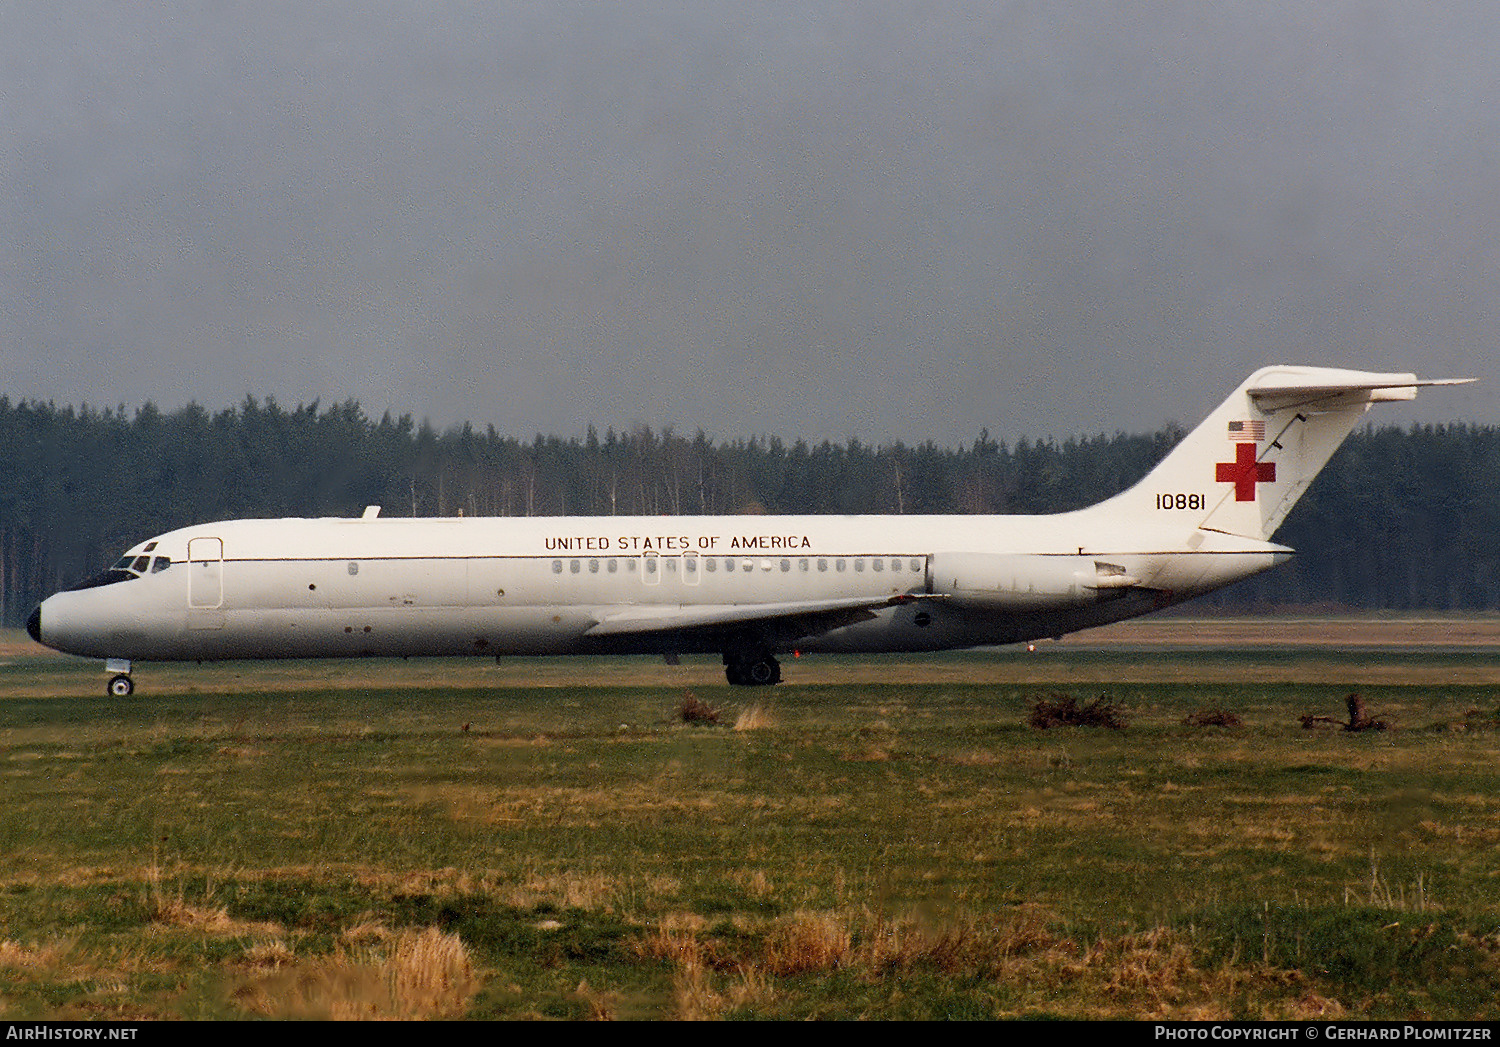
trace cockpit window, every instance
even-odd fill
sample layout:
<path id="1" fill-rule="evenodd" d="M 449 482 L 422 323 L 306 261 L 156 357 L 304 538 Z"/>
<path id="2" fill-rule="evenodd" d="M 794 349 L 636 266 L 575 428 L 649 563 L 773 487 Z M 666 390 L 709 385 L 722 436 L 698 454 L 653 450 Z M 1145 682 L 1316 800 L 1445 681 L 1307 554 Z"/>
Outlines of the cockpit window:
<path id="1" fill-rule="evenodd" d="M 68 587 L 66 591 L 75 591 L 98 587 L 136 579 L 140 576 L 134 572 L 117 566 L 87 578 Z"/>
<path id="2" fill-rule="evenodd" d="M 154 572 L 166 569 L 172 564 L 168 557 L 152 557 L 148 555 L 124 556 L 107 570 L 89 577 L 68 587 L 66 591 L 77 591 L 137 579 L 149 570 Z"/>

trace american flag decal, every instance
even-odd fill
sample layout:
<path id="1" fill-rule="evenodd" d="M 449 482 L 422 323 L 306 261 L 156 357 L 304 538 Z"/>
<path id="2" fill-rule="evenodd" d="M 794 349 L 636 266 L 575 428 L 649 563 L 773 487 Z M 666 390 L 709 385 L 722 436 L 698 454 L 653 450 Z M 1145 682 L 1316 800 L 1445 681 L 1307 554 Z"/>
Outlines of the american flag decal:
<path id="1" fill-rule="evenodd" d="M 1265 439 L 1265 422 L 1261 420 L 1239 420 L 1228 422 L 1228 438 L 1233 441 L 1249 441 L 1260 442 Z"/>

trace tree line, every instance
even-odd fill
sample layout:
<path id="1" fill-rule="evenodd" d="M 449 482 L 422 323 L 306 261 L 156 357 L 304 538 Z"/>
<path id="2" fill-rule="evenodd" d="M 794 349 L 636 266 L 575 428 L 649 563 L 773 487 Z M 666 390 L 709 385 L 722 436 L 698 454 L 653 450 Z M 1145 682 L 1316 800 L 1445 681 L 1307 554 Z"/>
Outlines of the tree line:
<path id="1" fill-rule="evenodd" d="M 252 398 L 213 414 L 195 404 L 167 413 L 148 403 L 140 409 L 75 407 L 0 398 L 0 620 L 15 626 L 42 597 L 107 565 L 144 537 L 194 523 L 237 517 L 350 516 L 378 503 L 384 515 L 445 516 L 657 515 L 777 513 L 1044 513 L 1079 508 L 1116 493 L 1142 477 L 1185 435 L 1178 429 L 1006 444 L 983 432 L 968 446 L 785 442 L 770 436 L 724 442 L 643 427 L 567 439 L 539 434 L 529 441 L 468 425 L 440 431 L 407 415 L 371 419 L 355 401 L 290 408 Z M 1364 429 L 1353 434 L 1286 521 L 1276 539 L 1299 550 L 1293 563 L 1224 591 L 1219 604 L 1495 610 L 1500 607 L 1500 435 L 1495 427 L 1448 425 Z"/>

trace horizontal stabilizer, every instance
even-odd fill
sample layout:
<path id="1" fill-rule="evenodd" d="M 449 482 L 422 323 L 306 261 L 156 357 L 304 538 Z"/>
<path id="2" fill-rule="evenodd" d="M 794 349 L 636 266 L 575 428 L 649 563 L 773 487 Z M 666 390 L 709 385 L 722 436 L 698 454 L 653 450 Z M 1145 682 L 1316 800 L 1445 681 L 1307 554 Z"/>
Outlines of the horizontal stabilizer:
<path id="1" fill-rule="evenodd" d="M 1375 373 L 1317 368 L 1281 368 L 1262 371 L 1244 390 L 1253 399 L 1269 406 L 1268 401 L 1281 408 L 1296 402 L 1313 403 L 1323 399 L 1354 394 L 1372 403 L 1415 399 L 1418 388 L 1469 384 L 1476 379 L 1419 379 L 1412 373 Z"/>

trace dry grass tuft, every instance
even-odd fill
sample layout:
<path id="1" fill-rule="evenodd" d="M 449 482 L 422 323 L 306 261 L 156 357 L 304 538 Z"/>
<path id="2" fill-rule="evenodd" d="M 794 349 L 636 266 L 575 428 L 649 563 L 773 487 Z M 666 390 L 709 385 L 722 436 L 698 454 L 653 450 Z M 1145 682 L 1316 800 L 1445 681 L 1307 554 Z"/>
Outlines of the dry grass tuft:
<path id="1" fill-rule="evenodd" d="M 726 977 L 721 977 L 710 965 L 698 960 L 691 960 L 678 967 L 673 976 L 672 1001 L 672 1017 L 678 1020 L 719 1020 L 729 1009 L 767 1005 L 775 999 L 775 989 L 765 973 L 753 965 L 736 968 Z"/>
<path id="2" fill-rule="evenodd" d="M 338 1020 L 407 1020 L 461 1017 L 477 984 L 469 952 L 458 937 L 431 927 L 392 933 L 380 945 L 355 951 L 342 947 L 332 955 L 286 964 L 269 975 L 259 976 L 237 987 L 232 993 L 233 1000 L 250 1013 L 266 1017 Z"/>
<path id="3" fill-rule="evenodd" d="M 750 870 L 740 870 L 731 875 L 731 881 L 741 886 L 752 897 L 760 899 L 771 899 L 776 893 L 771 879 L 764 869 L 757 868 Z"/>
<path id="4" fill-rule="evenodd" d="M 704 937 L 708 922 L 694 913 L 672 913 L 631 943 L 632 951 L 642 959 L 665 961 L 673 966 L 672 1017 L 681 1020 L 715 1020 L 729 1009 L 767 1004 L 775 998 L 774 977 L 811 973 L 827 973 L 845 966 L 854 958 L 852 937 L 844 922 L 836 915 L 804 913 L 775 922 L 767 931 L 762 948 L 752 954 L 728 953 L 713 939 Z"/>
<path id="5" fill-rule="evenodd" d="M 805 973 L 834 971 L 846 965 L 852 957 L 852 935 L 842 919 L 830 914 L 799 913 L 773 927 L 767 937 L 763 969 L 772 975 L 793 975 Z"/>
<path id="6" fill-rule="evenodd" d="M 342 941 L 349 944 L 376 943 L 384 941 L 390 938 L 392 933 L 384 924 L 378 921 L 365 920 L 344 929 L 340 935 Z"/>
<path id="7" fill-rule="evenodd" d="M 171 927 L 219 934 L 236 933 L 240 925 L 229 916 L 226 908 L 210 904 L 197 904 L 187 901 L 182 894 L 151 899 L 150 916 L 154 923 Z"/>
<path id="8" fill-rule="evenodd" d="M 174 890 L 168 890 L 163 883 L 159 867 L 154 864 L 147 869 L 147 911 L 153 923 L 167 927 L 221 934 L 238 932 L 242 926 L 232 919 L 224 906 L 213 904 L 211 890 L 206 891 L 202 901 L 189 901 L 181 884 Z"/>
<path id="9" fill-rule="evenodd" d="M 1201 974 L 1193 964 L 1193 949 L 1167 928 L 1157 927 L 1145 932 L 1125 936 L 1119 939 L 1098 942 L 1084 962 L 1100 964 L 1105 970 L 1104 991 L 1111 996 L 1136 1001 L 1147 1000 L 1157 1008 L 1179 1001 L 1194 982 L 1201 980 Z"/>
<path id="10" fill-rule="evenodd" d="M 684 965 L 704 962 L 706 947 L 699 937 L 707 922 L 693 913 L 669 914 L 644 934 L 631 942 L 631 950 L 641 959 L 658 960 Z"/>
<path id="11" fill-rule="evenodd" d="M 716 1020 L 721 1017 L 728 1004 L 724 996 L 716 990 L 713 974 L 700 962 L 693 960 L 680 965 L 674 973 L 672 991 L 672 1016 L 675 1020 L 690 1021 Z"/>
<path id="12" fill-rule="evenodd" d="M 771 710 L 759 703 L 755 703 L 741 710 L 737 716 L 733 726 L 734 731 L 746 731 L 767 729 L 775 725 Z"/>
<path id="13" fill-rule="evenodd" d="M 252 968 L 278 970 L 291 964 L 295 958 L 292 950 L 281 937 L 254 942 L 243 951 L 244 962 Z"/>
<path id="14" fill-rule="evenodd" d="M 1036 956 L 1057 948 L 1070 955 L 1071 951 L 1048 930 L 1044 919 L 1039 913 L 1027 911 L 990 918 L 933 921 L 910 917 L 895 920 L 867 916 L 860 934 L 862 942 L 856 963 L 875 972 L 907 969 L 928 964 L 949 975 L 958 974 L 988 978 L 998 976 L 1018 957 Z"/>
<path id="15" fill-rule="evenodd" d="M 548 902 L 563 908 L 596 911 L 609 911 L 621 889 L 618 880 L 603 873 L 561 871 L 548 873 L 533 873 L 523 884 L 500 893 L 500 897 L 508 904 L 523 908 L 532 908 Z"/>
<path id="16" fill-rule="evenodd" d="M 57 943 L 35 947 L 27 947 L 13 940 L 0 940 L 0 968 L 15 968 L 39 971 L 55 968 L 71 950 L 71 944 Z"/>
<path id="17" fill-rule="evenodd" d="M 228 913 L 227 908 L 214 902 L 212 887 L 206 888 L 201 900 L 190 900 L 181 884 L 170 890 L 164 885 L 159 867 L 153 864 L 146 871 L 147 896 L 146 909 L 153 925 L 159 928 L 192 931 L 211 935 L 230 936 L 250 935 L 273 936 L 281 933 L 281 928 L 275 924 L 247 922 L 233 919 Z"/>
<path id="18" fill-rule="evenodd" d="M 386 972 L 393 986 L 393 995 L 403 1010 L 409 1013 L 439 1015 L 461 1012 L 474 981 L 473 966 L 467 949 L 457 935 L 446 934 L 433 926 L 417 932 L 406 932 L 397 937 L 393 954 L 386 963 Z"/>

